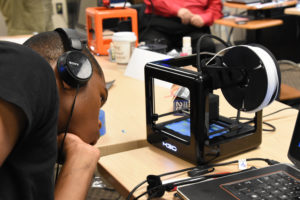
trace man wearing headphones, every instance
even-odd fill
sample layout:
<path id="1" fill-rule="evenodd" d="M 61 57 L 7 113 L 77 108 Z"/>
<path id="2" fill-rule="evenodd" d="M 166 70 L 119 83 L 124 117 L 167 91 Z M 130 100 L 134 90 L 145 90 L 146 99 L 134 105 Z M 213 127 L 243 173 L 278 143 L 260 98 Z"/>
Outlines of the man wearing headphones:
<path id="1" fill-rule="evenodd" d="M 0 162 L 0 199 L 85 199 L 94 172 L 100 156 L 99 150 L 93 146 L 99 138 L 99 130 L 102 124 L 98 119 L 99 110 L 107 100 L 107 92 L 103 73 L 97 62 L 86 48 L 82 46 L 71 30 L 59 29 L 55 31 L 41 33 L 30 38 L 23 46 L 7 42 L 0 42 L 0 141 L 1 145 Z M 57 157 L 62 165 L 59 175 L 54 179 L 54 167 Z M 24 46 L 30 46 L 34 51 Z M 47 59 L 48 63 L 43 58 Z"/>

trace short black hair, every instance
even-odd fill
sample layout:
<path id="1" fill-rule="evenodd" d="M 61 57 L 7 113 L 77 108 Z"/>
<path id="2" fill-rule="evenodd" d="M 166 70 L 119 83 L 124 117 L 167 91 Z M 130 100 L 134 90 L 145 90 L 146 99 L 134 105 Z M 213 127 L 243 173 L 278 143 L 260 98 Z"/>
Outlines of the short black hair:
<path id="1" fill-rule="evenodd" d="M 50 31 L 46 32 L 43 32 L 33 36 L 26 41 L 22 44 L 34 50 L 38 53 L 50 63 L 57 62 L 58 58 L 65 52 L 69 50 L 64 46 L 64 42 L 63 39 L 58 32 L 54 31 Z M 103 71 L 95 58 L 89 50 L 86 45 L 83 45 L 83 47 L 82 51 L 89 59 L 92 65 L 94 71 L 98 71 L 96 72 L 101 76 L 99 77 L 104 77 Z"/>

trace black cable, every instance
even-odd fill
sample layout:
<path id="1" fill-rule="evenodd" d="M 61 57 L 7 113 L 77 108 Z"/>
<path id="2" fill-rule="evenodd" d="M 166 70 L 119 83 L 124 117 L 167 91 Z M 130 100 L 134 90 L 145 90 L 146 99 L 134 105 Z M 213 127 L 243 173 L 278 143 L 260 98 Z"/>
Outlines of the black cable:
<path id="1" fill-rule="evenodd" d="M 157 176 L 158 177 L 160 177 L 173 174 L 182 172 L 195 169 L 197 168 L 200 169 L 206 169 L 215 167 L 228 165 L 230 164 L 234 164 L 240 162 L 237 160 L 233 160 L 235 161 L 231 161 L 222 163 L 218 163 L 203 165 L 188 168 L 175 171 L 162 174 Z M 273 160 L 261 158 L 247 158 L 246 161 L 256 161 L 254 160 L 263 161 L 265 162 L 269 165 L 277 164 L 278 162 Z M 129 194 L 126 199 L 126 200 L 130 200 L 130 199 L 135 191 L 142 185 L 148 181 L 146 180 L 144 180 L 144 181 L 137 185 Z M 211 177 L 209 178 L 215 177 L 219 177 L 225 174 L 214 174 L 216 175 L 212 175 L 202 176 L 205 177 Z M 149 192 L 150 191 L 146 191 L 135 198 L 133 199 L 137 199 L 143 196 Z M 158 186 L 151 188 L 151 190 L 159 189 L 159 187 L 166 187 L 162 185 L 158 185 Z M 187 181 L 187 180 L 186 180 L 182 180 L 178 182 Z M 150 195 L 153 196 L 154 196 L 154 194 Z M 189 180 L 193 180 L 192 178 Z M 238 173 L 237 171 L 236 173 Z M 232 174 L 231 172 L 230 174 Z M 228 175 L 227 173 L 226 175 Z"/>
<path id="2" fill-rule="evenodd" d="M 188 184 L 197 183 L 208 179 L 209 178 L 214 178 L 224 176 L 228 174 L 215 174 L 217 175 L 213 175 L 203 176 L 195 178 L 191 178 L 188 180 L 184 180 L 176 182 L 168 183 L 163 185 L 159 185 L 150 189 L 150 190 L 144 192 L 135 198 L 133 199 L 136 200 L 137 200 L 143 196 L 149 193 L 152 193 L 149 197 L 146 199 L 152 199 L 150 198 L 156 197 L 156 193 L 160 192 L 160 190 L 172 191 L 170 190 L 175 187 L 184 185 Z M 157 191 L 153 193 L 152 192 L 152 191 L 156 190 L 158 190 Z"/>
<path id="3" fill-rule="evenodd" d="M 127 8 L 126 7 L 127 0 L 125 0 L 124 3 L 124 4 L 123 8 Z"/>
<path id="4" fill-rule="evenodd" d="M 189 167 L 191 168 L 187 168 L 179 170 L 166 173 L 158 175 L 158 177 L 161 177 L 174 174 L 190 170 L 197 168 L 198 167 Z M 144 180 L 144 181 L 140 183 L 133 189 L 131 191 L 127 197 L 126 200 L 130 200 L 130 199 L 135 191 L 142 185 L 148 181 L 146 180 Z"/>
<path id="5" fill-rule="evenodd" d="M 246 161 L 263 161 L 267 163 L 269 165 L 274 165 L 272 164 L 277 163 L 279 162 L 268 159 L 260 158 L 247 158 Z M 224 166 L 226 165 L 238 163 L 238 160 L 233 160 L 235 161 L 231 161 L 222 163 L 209 164 L 204 167 L 208 168 L 206 167 L 210 168 L 213 167 Z"/>
<path id="6" fill-rule="evenodd" d="M 263 121 L 262 123 L 265 125 L 266 125 L 272 128 L 270 129 L 263 129 L 263 131 L 274 132 L 276 131 L 276 127 L 270 123 L 268 122 Z M 263 118 L 266 117 L 273 115 L 282 111 L 290 109 L 295 109 L 291 107 L 286 107 L 288 108 L 284 108 L 268 114 L 263 116 Z M 242 124 L 246 124 L 254 122 L 254 119 L 245 117 L 240 117 L 241 120 L 249 120 L 247 121 L 242 123 Z M 230 117 L 231 119 L 235 119 L 237 117 Z"/>
<path id="7" fill-rule="evenodd" d="M 261 129 L 264 131 L 274 132 L 276 131 L 276 127 L 273 125 L 264 121 L 261 123 L 270 127 L 272 128 L 270 129 Z M 252 118 L 240 117 L 241 120 L 249 120 L 247 121 L 239 124 L 248 124 L 254 122 L 254 120 Z M 231 119 L 235 119 L 237 117 L 231 117 Z"/>
<path id="8" fill-rule="evenodd" d="M 227 37 L 227 43 L 230 44 L 231 47 L 232 44 L 230 40 L 231 37 L 233 32 L 234 27 L 231 27 L 229 33 Z M 238 14 L 238 15 L 242 15 L 246 13 L 248 11 L 243 11 Z"/>
<path id="9" fill-rule="evenodd" d="M 229 47 L 230 45 L 225 42 L 225 41 L 218 37 L 213 35 L 207 34 L 203 34 L 197 41 L 196 49 L 197 57 L 197 69 L 199 73 L 201 71 L 201 67 L 200 52 L 200 46 L 203 39 L 203 38 L 208 37 L 215 39 L 222 43 L 225 47 Z"/>
<path id="10" fill-rule="evenodd" d="M 285 107 L 287 108 L 280 109 L 278 110 L 263 116 L 263 117 L 267 117 L 282 111 L 290 109 L 295 109 L 291 107 Z"/>
<path id="11" fill-rule="evenodd" d="M 241 111 L 239 109 L 237 112 L 236 123 L 240 124 L 239 123 L 241 122 L 239 122 L 241 118 L 240 115 Z"/>
<path id="12" fill-rule="evenodd" d="M 159 177 L 161 177 L 174 174 L 183 172 L 191 170 L 197 167 L 189 167 L 191 168 L 187 168 L 175 171 L 166 173 L 159 175 Z"/>
<path id="13" fill-rule="evenodd" d="M 156 197 L 156 193 L 160 192 L 162 190 L 166 191 L 170 191 L 175 188 L 175 187 L 199 182 L 212 178 L 217 178 L 229 175 L 237 174 L 254 169 L 257 169 L 254 167 L 250 167 L 250 168 L 243 170 L 230 173 L 222 174 L 216 174 L 201 176 L 188 179 L 186 179 L 179 181 L 175 181 L 170 183 L 159 185 L 148 190 L 144 192 L 135 198 L 133 199 L 136 200 L 147 194 L 152 194 L 147 198 L 150 199 L 153 197 Z M 248 161 L 256 161 L 254 160 L 263 161 L 265 162 L 269 165 L 273 165 L 278 163 L 278 162 L 273 160 L 261 158 L 249 158 L 245 160 Z M 237 160 L 233 160 L 235 161 L 231 161 L 223 163 L 211 164 L 203 167 L 207 168 L 207 166 L 212 167 L 222 166 L 230 164 L 238 163 L 239 161 Z M 151 192 L 155 191 L 154 192 L 154 193 Z"/>
<path id="14" fill-rule="evenodd" d="M 122 196 L 121 195 L 120 193 L 119 195 L 116 199 L 116 200 L 120 200 Z"/>
<path id="15" fill-rule="evenodd" d="M 60 163 L 62 159 L 63 148 L 65 139 L 67 134 L 68 128 L 69 130 L 69 126 L 73 113 L 74 109 L 77 96 L 79 92 L 79 85 L 77 85 L 76 91 L 73 102 L 71 108 L 71 109 L 67 122 L 66 127 L 64 132 L 64 136 L 62 141 L 61 144 L 58 154 L 57 166 L 56 171 L 55 182 L 56 184 L 56 180 L 57 182 L 60 167 Z"/>
<path id="16" fill-rule="evenodd" d="M 264 122 L 262 123 L 272 128 L 270 129 L 261 129 L 264 131 L 271 132 L 275 132 L 276 131 L 276 127 L 273 125 L 267 122 L 262 121 Z"/>
<path id="17" fill-rule="evenodd" d="M 146 191 L 135 198 L 133 199 L 136 200 L 145 195 L 149 192 Z M 147 198 L 147 199 L 150 199 L 151 197 Z M 158 187 L 156 188 L 155 189 L 158 189 Z M 161 186 L 159 186 L 160 188 Z M 154 189 L 154 188 L 153 188 Z"/>
<path id="18" fill-rule="evenodd" d="M 232 26 L 227 37 L 227 43 L 231 45 L 231 43 L 230 39 L 233 32 L 233 28 L 234 29 Z"/>
<path id="19" fill-rule="evenodd" d="M 117 191 L 113 188 L 103 187 L 104 188 L 99 188 L 104 190 L 107 191 L 113 192 Z"/>
<path id="20" fill-rule="evenodd" d="M 215 178 L 223 177 L 229 175 L 238 174 L 247 171 L 249 171 L 257 168 L 253 167 L 250 167 L 250 168 L 243 170 L 230 173 L 220 174 L 215 174 L 198 177 L 198 179 L 192 179 L 184 180 L 176 182 L 169 183 L 155 187 L 156 188 L 151 188 L 150 191 L 147 191 L 141 194 L 133 200 L 137 200 L 141 197 L 150 192 L 151 194 L 152 190 L 158 190 L 157 192 L 152 193 L 152 195 L 147 198 L 150 199 L 156 196 L 156 193 L 160 190 L 157 189 L 165 189 L 166 191 L 170 191 L 176 187 L 185 185 L 189 184 L 198 183 L 204 181 L 208 179 Z"/>
<path id="21" fill-rule="evenodd" d="M 137 185 L 136 185 L 134 189 L 132 190 L 131 191 L 127 197 L 126 200 L 130 200 L 130 199 L 135 191 L 142 185 L 148 181 L 145 180 L 143 181 Z"/>

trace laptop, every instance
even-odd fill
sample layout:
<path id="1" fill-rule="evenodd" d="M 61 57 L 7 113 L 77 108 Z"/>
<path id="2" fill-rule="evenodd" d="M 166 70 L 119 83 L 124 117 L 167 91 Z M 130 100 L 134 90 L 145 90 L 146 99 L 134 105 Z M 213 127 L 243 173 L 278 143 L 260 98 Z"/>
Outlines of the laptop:
<path id="1" fill-rule="evenodd" d="M 197 183 L 184 186 L 178 187 L 177 191 L 180 198 L 186 200 L 197 200 L 201 199 L 210 200 L 234 200 L 239 199 L 243 200 L 254 199 L 264 200 L 265 199 L 300 199 L 300 112 L 298 112 L 297 118 L 293 134 L 288 153 L 288 157 L 294 165 L 290 164 L 281 163 L 257 169 L 249 170 L 235 174 L 230 175 Z"/>

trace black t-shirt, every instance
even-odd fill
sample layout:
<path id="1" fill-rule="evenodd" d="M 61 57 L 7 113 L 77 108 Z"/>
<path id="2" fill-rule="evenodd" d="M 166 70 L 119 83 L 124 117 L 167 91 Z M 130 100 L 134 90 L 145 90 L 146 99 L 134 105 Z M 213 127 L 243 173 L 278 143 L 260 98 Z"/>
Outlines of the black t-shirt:
<path id="1" fill-rule="evenodd" d="M 0 168 L 0 200 L 14 199 L 18 200 L 23 199 L 35 199 L 39 200 L 54 199 L 54 180 L 53 175 L 57 152 L 57 140 L 58 96 L 56 83 L 54 73 L 49 64 L 39 55 L 27 47 L 7 42 L 0 42 L 0 98 L 17 106 L 23 111 L 26 117 L 26 126 L 25 130 L 21 132 L 17 143 L 3 164 Z"/>

